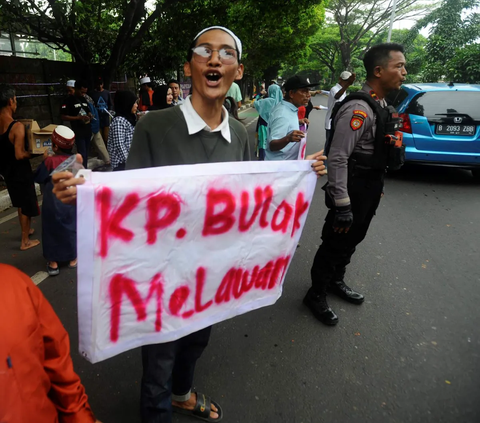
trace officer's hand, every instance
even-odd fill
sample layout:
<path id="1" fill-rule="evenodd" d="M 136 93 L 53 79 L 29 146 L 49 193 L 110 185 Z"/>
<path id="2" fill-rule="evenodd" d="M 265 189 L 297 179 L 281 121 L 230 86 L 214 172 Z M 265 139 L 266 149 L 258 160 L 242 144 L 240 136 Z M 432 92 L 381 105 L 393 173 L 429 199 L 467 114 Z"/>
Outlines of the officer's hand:
<path id="1" fill-rule="evenodd" d="M 317 174 L 317 178 L 318 178 L 327 174 L 327 169 L 324 162 L 328 158 L 323 154 L 324 150 L 320 150 L 322 151 L 307 156 L 306 155 L 305 160 L 315 160 L 315 161 L 312 165 L 312 167 L 313 171 Z"/>
<path id="2" fill-rule="evenodd" d="M 348 79 L 347 81 L 349 85 L 352 85 L 356 79 L 356 75 L 357 74 L 353 73 L 352 74 Z"/>
<path id="3" fill-rule="evenodd" d="M 348 233 L 350 228 L 353 223 L 353 214 L 351 210 L 351 205 L 341 207 L 336 207 L 335 214 L 333 224 L 334 232 L 343 233 Z"/>
<path id="4" fill-rule="evenodd" d="M 297 130 L 293 130 L 288 136 L 288 142 L 300 142 L 305 136 L 305 134 L 301 131 Z"/>
<path id="5" fill-rule="evenodd" d="M 53 192 L 60 201 L 65 204 L 76 204 L 77 192 L 77 187 L 75 186 L 85 183 L 85 178 L 75 178 L 71 172 L 66 171 L 53 174 L 51 179 L 53 184 Z M 77 162 L 82 163 L 82 156 L 77 153 L 76 158 Z"/>

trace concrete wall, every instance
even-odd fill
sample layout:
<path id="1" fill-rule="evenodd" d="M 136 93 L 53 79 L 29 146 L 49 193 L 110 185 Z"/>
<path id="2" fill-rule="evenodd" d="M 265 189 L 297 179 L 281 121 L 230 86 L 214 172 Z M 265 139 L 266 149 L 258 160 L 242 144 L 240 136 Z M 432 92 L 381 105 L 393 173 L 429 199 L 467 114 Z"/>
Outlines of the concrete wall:
<path id="1" fill-rule="evenodd" d="M 60 108 L 65 95 L 65 84 L 67 80 L 80 78 L 91 73 L 79 68 L 78 64 L 71 62 L 50 61 L 45 59 L 35 59 L 6 56 L 0 56 L 0 83 L 6 83 L 12 85 L 16 90 L 18 106 L 16 118 L 28 118 L 37 120 L 41 128 L 51 123 L 60 124 Z M 111 90 L 122 89 L 127 89 L 133 84 L 133 80 L 128 82 L 112 84 Z M 97 65 L 93 65 L 92 74 L 101 75 L 101 68 Z M 118 79 L 123 81 L 124 77 Z"/>

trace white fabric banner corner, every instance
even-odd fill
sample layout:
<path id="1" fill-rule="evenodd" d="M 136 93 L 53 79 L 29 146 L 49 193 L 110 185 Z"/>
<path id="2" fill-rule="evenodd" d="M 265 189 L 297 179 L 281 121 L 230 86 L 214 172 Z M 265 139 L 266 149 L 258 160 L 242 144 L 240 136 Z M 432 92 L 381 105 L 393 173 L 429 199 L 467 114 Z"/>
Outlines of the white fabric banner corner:
<path id="1" fill-rule="evenodd" d="M 78 189 L 77 214 L 79 348 L 82 355 L 93 363 L 106 359 L 138 346 L 175 340 L 213 324 L 262 307 L 274 304 L 281 295 L 284 279 L 300 238 L 316 185 L 316 176 L 311 167 L 311 161 L 236 162 L 162 167 L 110 173 L 88 172 L 87 182 Z"/>

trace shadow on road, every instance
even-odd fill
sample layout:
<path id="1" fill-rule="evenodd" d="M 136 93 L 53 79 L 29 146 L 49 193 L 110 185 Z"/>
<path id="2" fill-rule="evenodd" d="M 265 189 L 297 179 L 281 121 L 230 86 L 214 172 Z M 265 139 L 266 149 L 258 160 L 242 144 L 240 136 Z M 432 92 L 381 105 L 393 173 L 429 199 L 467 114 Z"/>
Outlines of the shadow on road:
<path id="1" fill-rule="evenodd" d="M 463 169 L 439 166 L 430 166 L 410 164 L 405 164 L 400 171 L 388 173 L 386 178 L 391 180 L 406 181 L 413 181 L 417 183 L 424 183 L 428 184 L 435 183 L 450 185 L 459 185 L 464 186 L 469 185 L 476 186 L 480 186 L 480 180 L 473 177 L 471 171 Z"/>

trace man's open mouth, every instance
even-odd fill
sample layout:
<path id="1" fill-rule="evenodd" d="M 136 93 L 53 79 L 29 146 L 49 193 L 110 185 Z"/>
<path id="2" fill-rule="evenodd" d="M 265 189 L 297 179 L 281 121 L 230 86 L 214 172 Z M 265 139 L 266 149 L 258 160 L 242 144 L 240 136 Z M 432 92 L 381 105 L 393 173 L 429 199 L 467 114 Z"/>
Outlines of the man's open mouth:
<path id="1" fill-rule="evenodd" d="M 212 82 L 216 82 L 220 80 L 221 76 L 219 73 L 211 72 L 210 72 L 206 74 L 207 81 L 208 80 Z"/>

